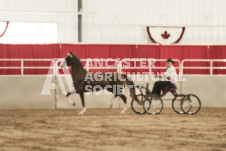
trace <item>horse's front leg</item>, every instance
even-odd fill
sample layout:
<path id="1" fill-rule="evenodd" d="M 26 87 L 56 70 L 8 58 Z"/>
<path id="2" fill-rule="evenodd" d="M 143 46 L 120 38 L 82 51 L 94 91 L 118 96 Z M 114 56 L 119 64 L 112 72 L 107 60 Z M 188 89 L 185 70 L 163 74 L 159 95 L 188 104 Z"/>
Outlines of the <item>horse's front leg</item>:
<path id="1" fill-rule="evenodd" d="M 74 90 L 72 91 L 67 93 L 66 97 L 67 97 L 69 103 L 75 106 L 76 105 L 75 101 L 72 100 L 68 97 L 72 94 L 76 94 L 76 90 Z"/>
<path id="2" fill-rule="evenodd" d="M 86 111 L 85 105 L 84 94 L 82 91 L 81 93 L 79 93 L 81 100 L 83 108 L 81 112 L 78 114 L 80 115 L 84 114 Z"/>

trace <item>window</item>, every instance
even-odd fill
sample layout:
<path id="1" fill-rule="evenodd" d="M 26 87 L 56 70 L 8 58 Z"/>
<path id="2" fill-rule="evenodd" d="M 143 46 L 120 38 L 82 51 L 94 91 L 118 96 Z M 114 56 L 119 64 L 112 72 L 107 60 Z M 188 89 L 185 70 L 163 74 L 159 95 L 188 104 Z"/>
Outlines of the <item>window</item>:
<path id="1" fill-rule="evenodd" d="M 26 23 L 10 22 L 8 26 L 8 28 L 5 34 L 1 39 L 0 37 L 0 43 L 11 43 L 15 44 L 26 43 L 33 43 L 37 44 L 46 43 L 57 43 L 57 24 L 51 23 Z M 5 23 L 1 22 L 0 25 L 0 35 L 2 32 L 5 28 Z"/>

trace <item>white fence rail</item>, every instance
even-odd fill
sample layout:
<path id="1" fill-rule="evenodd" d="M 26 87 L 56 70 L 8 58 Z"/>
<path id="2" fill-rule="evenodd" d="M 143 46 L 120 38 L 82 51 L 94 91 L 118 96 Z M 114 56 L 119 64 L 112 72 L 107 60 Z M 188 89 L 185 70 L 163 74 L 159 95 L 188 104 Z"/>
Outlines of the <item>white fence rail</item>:
<path id="1" fill-rule="evenodd" d="M 198 69 L 202 69 L 200 70 L 206 69 L 210 71 L 210 75 L 213 75 L 213 70 L 216 69 L 226 69 L 226 67 L 214 67 L 213 64 L 215 62 L 225 62 L 226 65 L 226 59 L 184 59 L 181 63 L 181 71 L 183 76 L 183 74 L 185 69 L 189 69 L 191 70 Z M 187 62 L 200 62 L 204 63 L 202 62 L 210 63 L 210 65 L 206 67 L 202 66 L 196 66 L 192 67 L 194 66 L 190 67 L 192 66 L 187 67 L 186 68 L 185 63 L 189 63 Z"/>
<path id="2" fill-rule="evenodd" d="M 0 69 L 20 69 L 21 74 L 19 75 L 24 75 L 24 70 L 27 69 L 51 69 L 53 70 L 53 74 L 55 74 L 55 61 L 52 59 L 0 59 L 0 62 L 20 62 L 20 66 L 0 66 Z M 50 62 L 50 65 L 48 66 L 27 66 L 26 67 L 25 62 Z"/>
<path id="3" fill-rule="evenodd" d="M 165 59 L 144 59 L 136 58 L 138 59 L 132 58 L 134 59 L 123 59 L 119 61 L 120 60 L 114 59 L 81 59 L 82 62 L 86 62 L 84 68 L 88 71 L 92 70 L 93 69 L 101 69 L 99 70 L 108 69 L 114 69 L 118 72 L 121 73 L 123 70 L 128 69 L 147 69 L 149 74 L 151 74 L 153 68 L 154 69 L 165 69 L 165 67 L 163 66 L 151 66 L 152 63 L 148 63 L 148 65 L 146 66 L 137 66 L 139 67 L 133 66 L 123 66 L 123 63 L 128 62 L 144 61 L 149 62 L 165 62 Z M 54 76 L 56 73 L 57 75 L 60 68 L 58 64 L 65 60 L 63 59 L 64 58 L 56 60 L 52 59 L 0 59 L 0 62 L 18 62 L 21 64 L 17 66 L 9 66 L 2 65 L 0 66 L 0 70 L 5 69 L 11 69 L 9 70 L 15 69 L 20 70 L 20 75 L 24 75 L 24 70 L 29 69 L 52 69 Z M 213 70 L 218 69 L 222 70 L 222 68 L 226 70 L 226 66 L 219 67 L 215 66 L 213 66 L 213 63 L 218 62 L 225 62 L 226 65 L 226 59 L 185 59 L 181 62 L 177 59 L 172 59 L 179 64 L 177 65 L 179 66 L 175 66 L 176 69 L 178 69 L 182 76 L 184 74 L 184 70 L 187 69 L 193 70 L 196 69 L 202 70 L 205 69 L 210 71 L 209 75 L 213 75 Z M 116 65 L 108 67 L 106 66 L 89 66 L 90 61 L 91 62 L 115 62 Z M 25 62 L 50 62 L 49 66 L 29 66 L 25 65 Z M 209 63 L 209 66 L 187 66 L 184 64 L 188 62 L 205 62 Z"/>

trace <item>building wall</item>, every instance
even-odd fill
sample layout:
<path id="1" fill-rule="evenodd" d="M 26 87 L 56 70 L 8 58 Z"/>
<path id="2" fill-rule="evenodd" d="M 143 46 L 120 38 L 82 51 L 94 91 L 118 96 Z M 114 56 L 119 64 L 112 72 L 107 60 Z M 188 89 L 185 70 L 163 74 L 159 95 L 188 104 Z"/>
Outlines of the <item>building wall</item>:
<path id="1" fill-rule="evenodd" d="M 108 43 L 131 44 L 151 44 L 147 34 L 145 26 L 148 25 L 193 25 L 197 26 L 208 25 L 226 25 L 226 0 L 113 0 L 83 0 L 83 7 L 82 11 L 86 13 L 82 14 L 83 22 L 82 26 L 83 32 L 83 43 Z M 57 23 L 58 27 L 58 43 L 77 43 L 78 41 L 77 12 L 77 0 L 0 0 L 0 20 L 3 21 L 7 20 L 17 22 L 46 22 Z M 222 27 L 187 27 L 183 39 L 181 40 L 181 44 L 226 44 L 226 26 Z"/>
<path id="2" fill-rule="evenodd" d="M 83 15 L 84 42 L 91 43 L 122 43 L 147 44 L 151 43 L 147 35 L 145 25 L 193 25 L 197 26 L 208 25 L 226 25 L 226 0 L 113 0 L 87 0 L 83 2 L 83 10 L 91 12 L 99 12 L 99 14 L 93 15 Z M 183 39 L 181 40 L 181 44 L 226 44 L 226 26 L 222 27 L 187 27 Z M 136 25 L 138 26 L 131 26 Z"/>
<path id="3" fill-rule="evenodd" d="M 49 23 L 57 23 L 57 26 L 58 42 L 67 43 L 76 43 L 77 41 L 77 14 L 74 12 L 77 12 L 77 0 L 0 0 L 0 21 L 22 22 L 26 22 Z"/>

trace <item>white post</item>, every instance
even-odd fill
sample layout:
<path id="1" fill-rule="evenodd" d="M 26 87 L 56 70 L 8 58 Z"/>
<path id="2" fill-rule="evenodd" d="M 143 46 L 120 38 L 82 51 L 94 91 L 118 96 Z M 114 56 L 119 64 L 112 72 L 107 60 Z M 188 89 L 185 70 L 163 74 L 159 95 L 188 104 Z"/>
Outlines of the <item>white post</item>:
<path id="1" fill-rule="evenodd" d="M 52 74 L 56 75 L 57 67 L 58 69 L 57 62 L 59 61 L 54 62 L 56 61 L 52 59 L 52 61 L 54 64 L 54 73 Z"/>
<path id="2" fill-rule="evenodd" d="M 23 69 L 24 67 L 23 58 L 21 61 L 21 75 L 25 74 L 24 73 Z"/>
<path id="3" fill-rule="evenodd" d="M 214 74 L 213 73 L 213 61 L 211 59 L 210 64 L 210 75 Z"/>
<path id="4" fill-rule="evenodd" d="M 182 86 L 183 82 L 182 84 L 183 72 L 183 61 L 180 63 L 179 61 L 179 74 L 177 75 L 181 76 L 180 83 L 180 94 L 182 94 Z"/>
<path id="5" fill-rule="evenodd" d="M 120 73 L 120 65 L 118 61 L 119 60 L 115 60 L 115 61 L 117 64 L 117 72 Z"/>
<path id="6" fill-rule="evenodd" d="M 122 67 L 121 63 L 122 65 L 122 60 L 120 60 L 119 65 L 119 73 L 123 72 L 122 71 Z"/>
<path id="7" fill-rule="evenodd" d="M 148 60 L 150 59 L 147 59 L 148 63 L 149 75 L 151 75 L 152 68 L 151 67 L 151 61 Z"/>
<path id="8" fill-rule="evenodd" d="M 89 71 L 89 59 L 87 59 L 86 62 L 86 68 L 87 66 L 86 70 Z"/>

